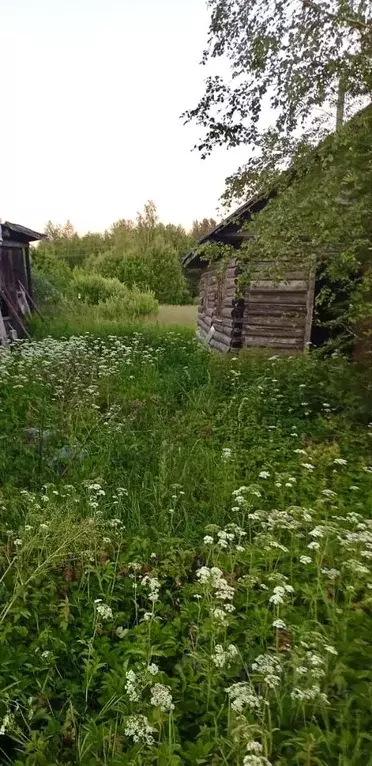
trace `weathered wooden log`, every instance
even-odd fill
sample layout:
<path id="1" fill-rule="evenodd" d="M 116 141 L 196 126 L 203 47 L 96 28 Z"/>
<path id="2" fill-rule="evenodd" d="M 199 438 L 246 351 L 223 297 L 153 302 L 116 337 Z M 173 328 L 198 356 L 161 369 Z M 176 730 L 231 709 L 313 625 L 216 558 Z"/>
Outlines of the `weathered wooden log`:
<path id="1" fill-rule="evenodd" d="M 288 337 L 297 338 L 303 338 L 304 334 L 304 328 L 293 327 L 284 327 L 278 326 L 276 327 L 260 326 L 248 324 L 243 324 L 243 334 L 263 338 L 273 337 L 284 338 Z"/>
<path id="2" fill-rule="evenodd" d="M 215 338 L 212 338 L 209 343 L 209 346 L 213 349 L 219 351 L 223 353 L 228 353 L 231 347 L 219 341 L 213 339 Z"/>
<path id="3" fill-rule="evenodd" d="M 255 291 L 263 292 L 264 291 L 298 292 L 306 291 L 308 286 L 307 280 L 274 281 L 272 280 L 259 279 L 250 282 L 249 288 L 250 292 Z"/>
<path id="4" fill-rule="evenodd" d="M 287 293 L 271 291 L 269 292 L 261 292 L 251 291 L 247 297 L 247 302 L 251 304 L 255 303 L 264 304 L 279 304 L 284 307 L 288 306 L 288 304 L 300 306 L 306 304 L 306 292 Z"/>
<path id="5" fill-rule="evenodd" d="M 228 346 L 230 346 L 231 340 L 230 338 L 226 336 L 222 333 L 217 331 L 215 331 L 212 337 L 213 341 L 216 341 L 224 344 Z"/>
<path id="6" fill-rule="evenodd" d="M 273 347 L 290 348 L 299 349 L 304 347 L 300 339 L 291 337 L 281 337 L 255 336 L 243 333 L 243 346 L 268 347 Z"/>
<path id="7" fill-rule="evenodd" d="M 272 304 L 263 304 L 246 305 L 244 314 L 247 316 L 265 316 L 276 317 L 276 318 L 284 316 L 290 318 L 304 316 L 306 313 L 306 305 L 305 303 L 299 306 L 293 305 L 286 305 L 284 306 Z"/>
<path id="8" fill-rule="evenodd" d="M 285 316 L 279 312 L 277 315 L 273 315 L 261 314 L 262 315 L 253 314 L 249 311 L 243 315 L 245 324 L 262 326 L 266 327 L 293 327 L 291 326 L 305 327 L 305 313 L 300 314 L 297 316 L 293 314 L 289 316 Z"/>

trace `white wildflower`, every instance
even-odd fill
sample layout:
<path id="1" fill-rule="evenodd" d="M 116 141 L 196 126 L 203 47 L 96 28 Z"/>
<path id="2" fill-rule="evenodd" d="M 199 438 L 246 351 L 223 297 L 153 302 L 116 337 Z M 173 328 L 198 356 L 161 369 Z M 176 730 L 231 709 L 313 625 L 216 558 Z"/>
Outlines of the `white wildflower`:
<path id="1" fill-rule="evenodd" d="M 337 458 L 333 460 L 334 464 L 343 466 L 347 464 L 347 460 L 341 458 Z"/>
<path id="2" fill-rule="evenodd" d="M 262 696 L 257 694 L 252 686 L 247 682 L 239 682 L 225 689 L 226 693 L 228 694 L 231 707 L 235 712 L 241 712 L 246 708 L 253 710 L 260 710 L 264 702 Z"/>
<path id="3" fill-rule="evenodd" d="M 270 473 L 267 471 L 264 470 L 259 473 L 259 478 L 266 479 L 270 477 Z"/>
<path id="4" fill-rule="evenodd" d="M 315 469 L 314 465 L 310 463 L 301 463 L 301 466 L 310 471 L 311 472 Z"/>
<path id="5" fill-rule="evenodd" d="M 129 716 L 126 721 L 124 732 L 125 735 L 132 738 L 135 743 L 141 743 L 149 745 L 154 745 L 154 738 L 152 735 L 156 730 L 150 725 L 148 719 L 143 715 L 138 715 L 136 716 Z"/>
<path id="6" fill-rule="evenodd" d="M 17 547 L 21 547 L 23 543 L 22 539 L 18 538 L 14 540 L 14 545 Z"/>
<path id="7" fill-rule="evenodd" d="M 137 702 L 140 700 L 141 690 L 141 683 L 135 672 L 132 670 L 128 670 L 126 676 L 125 689 L 131 702 Z"/>
<path id="8" fill-rule="evenodd" d="M 330 580 L 334 580 L 340 575 L 340 571 L 334 568 L 328 569 L 324 567 L 324 568 L 321 569 L 322 573 L 326 575 Z"/>
<path id="9" fill-rule="evenodd" d="M 320 544 L 316 541 L 312 541 L 307 547 L 311 550 L 319 550 L 320 546 Z"/>
<path id="10" fill-rule="evenodd" d="M 9 731 L 13 727 L 15 722 L 13 714 L 8 711 L 4 716 L 0 728 L 0 736 L 4 736 L 8 730 Z"/>
<path id="11" fill-rule="evenodd" d="M 211 613 L 216 622 L 222 627 L 226 627 L 228 624 L 228 617 L 225 611 L 219 608 L 215 608 L 217 609 L 213 609 Z"/>
<path id="12" fill-rule="evenodd" d="M 301 555 L 303 556 L 300 556 L 300 561 L 301 563 L 306 565 L 312 563 L 312 561 L 311 557 L 305 555 Z"/>
<path id="13" fill-rule="evenodd" d="M 325 644 L 324 647 L 325 651 L 326 651 L 331 654 L 336 656 L 338 653 L 334 646 L 333 645 Z"/>
<path id="14" fill-rule="evenodd" d="M 153 604 L 159 600 L 159 593 L 161 585 L 157 578 L 153 578 L 147 575 L 142 579 L 141 584 L 143 586 L 147 586 L 149 590 L 149 599 Z"/>
<path id="15" fill-rule="evenodd" d="M 212 536 L 208 535 L 206 535 L 203 541 L 205 545 L 210 545 L 214 543 L 214 540 Z"/>
<path id="16" fill-rule="evenodd" d="M 283 620 L 279 619 L 275 619 L 271 626 L 277 629 L 284 630 L 286 627 L 286 625 Z"/>
<path id="17" fill-rule="evenodd" d="M 300 449 L 298 448 L 294 450 L 294 453 L 298 454 L 305 455 L 307 454 L 305 450 L 304 449 Z"/>
<path id="18" fill-rule="evenodd" d="M 236 656 L 238 656 L 238 651 L 234 644 L 230 644 L 225 651 L 222 646 L 223 645 L 217 644 L 215 647 L 215 652 L 212 656 L 212 661 L 217 668 L 221 668 L 225 667 L 225 665 L 229 666 Z"/>
<path id="19" fill-rule="evenodd" d="M 128 629 L 124 629 L 123 626 L 118 626 L 115 631 L 117 636 L 121 639 L 123 639 L 126 634 L 128 633 Z"/>
<path id="20" fill-rule="evenodd" d="M 113 618 L 113 613 L 111 607 L 106 604 L 102 603 L 98 603 L 96 607 L 97 614 L 104 620 L 109 620 Z"/>
<path id="21" fill-rule="evenodd" d="M 158 707 L 164 712 L 172 712 L 175 707 L 172 700 L 172 696 L 170 691 L 170 687 L 157 683 L 152 687 L 151 692 L 151 697 L 150 702 L 154 707 Z"/>
<path id="22" fill-rule="evenodd" d="M 228 460 L 230 459 L 232 454 L 232 450 L 229 448 L 223 448 L 222 451 L 222 457 L 224 460 Z"/>
<path id="23" fill-rule="evenodd" d="M 153 676 L 157 675 L 159 672 L 159 667 L 154 663 L 150 663 L 147 668 L 148 672 Z"/>

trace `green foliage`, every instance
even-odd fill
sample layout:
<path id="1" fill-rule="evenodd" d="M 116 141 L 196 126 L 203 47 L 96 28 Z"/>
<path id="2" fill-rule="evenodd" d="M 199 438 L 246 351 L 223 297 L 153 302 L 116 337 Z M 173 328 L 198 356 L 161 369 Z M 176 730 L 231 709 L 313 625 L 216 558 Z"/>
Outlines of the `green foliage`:
<path id="1" fill-rule="evenodd" d="M 138 214 L 136 222 L 122 220 L 117 222 L 104 234 L 88 234 L 81 237 L 75 232 L 69 222 L 62 228 L 48 223 L 47 232 L 49 238 L 34 249 L 33 259 L 38 269 L 48 276 L 52 275 L 57 277 L 59 268 L 73 270 L 79 269 L 79 279 L 83 268 L 91 278 L 95 274 L 110 279 L 117 279 L 129 288 L 136 286 L 143 291 L 153 292 L 157 300 L 163 303 L 181 304 L 190 302 L 190 294 L 182 269 L 181 260 L 195 242 L 193 236 L 187 234 L 181 226 L 165 225 L 158 221 L 155 203 L 148 202 L 143 213 Z"/>
<path id="2" fill-rule="evenodd" d="M 274 275 L 284 274 L 289 262 L 294 269 L 299 264 L 316 265 L 318 277 L 323 280 L 324 286 L 317 296 L 316 309 L 329 314 L 331 321 L 342 325 L 349 338 L 353 337 L 356 322 L 371 315 L 371 256 L 372 158 L 370 138 L 372 126 L 372 108 L 368 107 L 355 117 L 340 130 L 294 164 L 291 172 L 278 179 L 278 195 L 270 200 L 262 212 L 254 216 L 246 227 L 255 237 L 246 241 L 238 254 L 245 276 L 248 280 L 251 264 L 256 260 L 269 259 Z"/>
<path id="3" fill-rule="evenodd" d="M 87 273 L 82 270 L 75 270 L 73 274 L 72 283 L 72 287 L 75 294 L 82 300 L 86 302 L 90 305 L 97 305 L 101 302 L 105 301 L 113 296 L 126 295 L 127 291 L 124 285 L 118 279 L 114 278 L 110 279 L 96 274 Z"/>
<path id="4" fill-rule="evenodd" d="M 372 45 L 371 25 L 372 5 L 366 0 L 356 3 L 352 0 L 268 0 L 210 0 L 211 15 L 207 48 L 204 53 L 203 65 L 221 57 L 228 61 L 230 71 L 227 77 L 212 74 L 206 78 L 205 92 L 196 107 L 185 113 L 186 120 L 193 120 L 203 128 L 204 134 L 197 147 L 205 157 L 215 146 L 224 145 L 234 147 L 243 143 L 256 149 L 246 165 L 230 178 L 226 198 L 259 191 L 262 183 L 262 176 L 282 168 L 304 140 L 316 144 L 324 133 L 341 124 L 344 116 L 345 95 L 349 113 L 360 107 L 360 97 L 370 98 L 372 79 L 371 55 Z M 273 108 L 273 124 L 268 127 L 260 120 L 268 104 Z M 329 119 L 329 110 L 337 105 L 337 122 Z"/>
<path id="5" fill-rule="evenodd" d="M 54 338 L 22 343 L 4 355 L 0 369 L 0 407 L 4 415 L 0 445 L 0 560 L 1 582 L 0 637 L 1 657 L 0 746 L 4 763 L 44 766 L 66 764 L 128 766 L 203 764 L 358 766 L 370 763 L 371 613 L 372 477 L 371 382 L 339 356 L 322 362 L 314 355 L 287 359 L 247 353 L 235 358 L 214 357 L 200 348 L 187 332 L 166 333 L 150 329 L 122 336 Z"/>

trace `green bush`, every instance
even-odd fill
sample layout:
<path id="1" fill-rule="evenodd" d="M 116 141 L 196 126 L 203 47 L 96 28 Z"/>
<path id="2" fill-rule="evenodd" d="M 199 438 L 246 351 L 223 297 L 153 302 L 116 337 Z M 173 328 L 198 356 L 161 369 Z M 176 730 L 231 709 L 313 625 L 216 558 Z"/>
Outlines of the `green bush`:
<path id="1" fill-rule="evenodd" d="M 118 318 L 126 317 L 129 319 L 134 319 L 142 316 L 146 316 L 157 312 L 159 305 L 152 292 L 142 292 L 135 286 L 132 290 L 126 289 L 117 294 L 113 295 L 105 301 L 101 301 L 98 305 L 99 315 L 105 319 L 114 320 Z"/>
<path id="2" fill-rule="evenodd" d="M 72 287 L 74 294 L 82 300 L 90 305 L 97 305 L 101 302 L 113 297 L 126 294 L 126 287 L 119 282 L 116 278 L 109 279 L 97 274 L 91 274 L 87 273 L 82 270 L 76 270 L 73 272 Z"/>

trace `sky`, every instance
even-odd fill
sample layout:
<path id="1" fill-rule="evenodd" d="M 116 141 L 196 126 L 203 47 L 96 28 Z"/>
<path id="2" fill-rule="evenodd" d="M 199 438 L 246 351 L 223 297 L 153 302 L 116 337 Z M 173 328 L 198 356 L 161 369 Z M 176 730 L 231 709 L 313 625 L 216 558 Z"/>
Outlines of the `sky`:
<path id="1" fill-rule="evenodd" d="M 194 218 L 218 217 L 218 200 L 224 189 L 224 179 L 247 159 L 247 146 L 229 151 L 220 147 L 205 161 L 192 148 L 201 133 L 196 126 L 184 126 L 179 114 L 196 104 L 203 91 L 205 71 L 199 64 L 206 41 L 209 16 L 205 0 L 0 0 L 0 61 L 2 100 L 0 127 L 1 155 L 0 218 L 42 230 L 49 219 L 58 224 L 70 219 L 79 232 L 102 231 L 118 218 L 133 218 L 149 198 L 156 202 L 161 220 L 190 227 Z"/>

